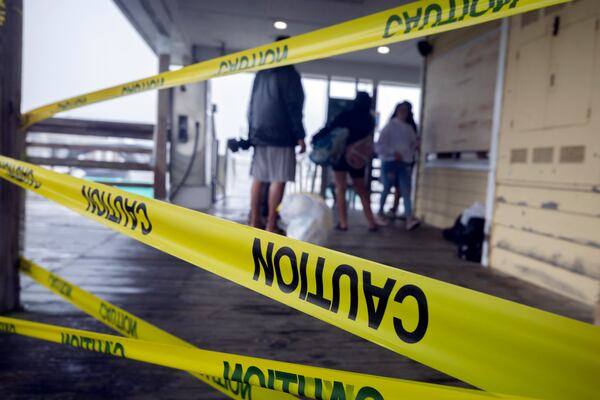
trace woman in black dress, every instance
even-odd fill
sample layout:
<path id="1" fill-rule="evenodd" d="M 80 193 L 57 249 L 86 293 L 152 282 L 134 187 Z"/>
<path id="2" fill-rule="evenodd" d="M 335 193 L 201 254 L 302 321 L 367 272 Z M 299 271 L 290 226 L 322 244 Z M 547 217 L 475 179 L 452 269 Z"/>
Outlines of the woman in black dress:
<path id="1" fill-rule="evenodd" d="M 346 128 L 348 132 L 344 154 L 339 159 L 332 167 L 335 174 L 336 199 L 339 221 L 336 229 L 344 231 L 348 229 L 347 206 L 346 201 L 347 175 L 350 175 L 354 190 L 359 196 L 368 225 L 370 231 L 376 231 L 378 227 L 371 209 L 370 195 L 366 182 L 366 172 L 373 153 L 373 136 L 375 125 L 375 120 L 371 112 L 371 99 L 368 93 L 359 91 L 351 107 L 343 111 L 326 127 L 313 138 L 313 142 L 322 136 L 328 134 L 336 128 Z"/>

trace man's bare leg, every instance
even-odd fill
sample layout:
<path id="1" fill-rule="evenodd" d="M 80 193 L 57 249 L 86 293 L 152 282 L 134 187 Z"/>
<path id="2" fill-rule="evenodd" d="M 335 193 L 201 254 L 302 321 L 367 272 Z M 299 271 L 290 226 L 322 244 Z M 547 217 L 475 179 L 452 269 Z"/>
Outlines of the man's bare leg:
<path id="1" fill-rule="evenodd" d="M 262 229 L 263 227 L 261 223 L 261 211 L 262 191 L 262 187 L 263 183 L 255 179 L 254 179 L 251 186 L 251 201 L 250 226 L 257 228 Z"/>
<path id="2" fill-rule="evenodd" d="M 277 226 L 277 219 L 278 215 L 277 210 L 283 198 L 286 182 L 273 182 L 270 184 L 269 197 L 268 207 L 269 209 L 266 230 L 272 232 L 279 232 L 279 228 Z"/>

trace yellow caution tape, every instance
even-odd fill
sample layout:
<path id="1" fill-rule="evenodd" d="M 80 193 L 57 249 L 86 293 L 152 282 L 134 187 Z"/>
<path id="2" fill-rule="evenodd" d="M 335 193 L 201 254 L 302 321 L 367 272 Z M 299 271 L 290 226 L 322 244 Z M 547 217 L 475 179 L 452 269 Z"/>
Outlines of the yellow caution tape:
<path id="1" fill-rule="evenodd" d="M 0 156 L 0 176 L 122 233 L 296 309 L 487 391 L 548 399 L 595 398 L 600 391 L 600 327 L 594 326 L 457 286 L 314 245 L 284 237 L 107 186 L 50 171 L 31 164 Z"/>
<path id="2" fill-rule="evenodd" d="M 81 349 L 118 357 L 141 361 L 163 366 L 222 378 L 234 392 L 238 391 L 242 399 L 255 399 L 250 395 L 249 386 L 258 387 L 318 400 L 389 400 L 403 398 L 414 399 L 458 400 L 527 399 L 523 397 L 499 395 L 475 390 L 450 387 L 309 366 L 204 350 L 182 346 L 126 338 L 46 324 L 37 323 L 14 318 L 0 317 L 0 332 L 24 335 Z"/>
<path id="3" fill-rule="evenodd" d="M 269 44 L 191 65 L 176 71 L 167 72 L 153 76 L 70 98 L 35 109 L 25 114 L 22 123 L 24 128 L 61 112 L 114 98 L 150 90 L 162 89 L 241 72 L 251 72 L 285 65 L 301 63 L 425 36 L 478 24 L 557 4 L 568 2 L 567 0 L 423 0 L 294 37 L 287 40 Z"/>
<path id="4" fill-rule="evenodd" d="M 0 0 L 0 27 L 4 25 L 6 18 L 6 7 L 5 0 Z"/>
<path id="5" fill-rule="evenodd" d="M 67 301 L 104 324 L 130 338 L 194 348 L 194 346 L 122 309 L 82 289 L 70 282 L 48 271 L 30 260 L 21 259 L 20 270 L 34 280 L 55 293 Z M 194 376 L 233 399 L 241 399 L 264 400 L 281 399 L 285 400 L 296 399 L 296 397 L 283 393 L 275 393 L 271 390 L 258 387 L 253 387 L 247 383 L 242 383 L 227 381 L 220 377 L 205 376 L 197 372 L 188 372 Z"/>

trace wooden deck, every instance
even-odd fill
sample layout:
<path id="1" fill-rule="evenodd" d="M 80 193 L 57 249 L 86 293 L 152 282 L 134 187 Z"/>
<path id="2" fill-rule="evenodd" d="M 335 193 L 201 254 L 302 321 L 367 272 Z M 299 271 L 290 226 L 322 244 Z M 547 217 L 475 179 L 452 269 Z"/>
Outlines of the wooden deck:
<path id="1" fill-rule="evenodd" d="M 89 291 L 202 348 L 353 371 L 452 385 L 465 385 L 452 378 L 347 333 L 112 231 L 34 195 L 28 195 L 25 256 Z M 185 373 L 147 364 L 95 354 L 23 337 L 0 335 L 0 394 L 2 399 L 82 399 L 222 399 L 221 394 Z M 368 233 L 360 215 L 352 215 L 350 231 L 335 233 L 331 238 L 330 247 L 387 264 L 581 320 L 592 321 L 591 308 L 514 279 L 496 274 L 477 265 L 460 261 L 455 256 L 453 247 L 441 239 L 440 231 L 425 227 L 409 234 L 398 226 L 390 226 L 375 234 Z M 108 333 L 115 333 L 25 277 L 22 282 L 24 312 L 13 315 L 31 320 Z M 216 213 L 233 219 L 244 220 L 245 210 L 224 204 Z"/>

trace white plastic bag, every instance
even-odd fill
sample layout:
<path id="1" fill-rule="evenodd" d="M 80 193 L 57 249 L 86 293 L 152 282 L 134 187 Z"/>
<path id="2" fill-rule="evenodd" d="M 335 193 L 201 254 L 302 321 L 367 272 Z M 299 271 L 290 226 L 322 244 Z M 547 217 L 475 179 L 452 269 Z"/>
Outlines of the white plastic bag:
<path id="1" fill-rule="evenodd" d="M 461 218 L 461 224 L 466 227 L 468 223 L 471 218 L 485 218 L 485 211 L 486 213 L 485 206 L 481 203 L 476 201 L 473 205 L 463 211 Z"/>
<path id="2" fill-rule="evenodd" d="M 333 227 L 333 220 L 331 212 L 321 197 L 308 193 L 296 193 L 285 196 L 279 208 L 279 214 L 283 225 L 288 237 L 320 245 L 325 244 L 329 234 Z"/>

